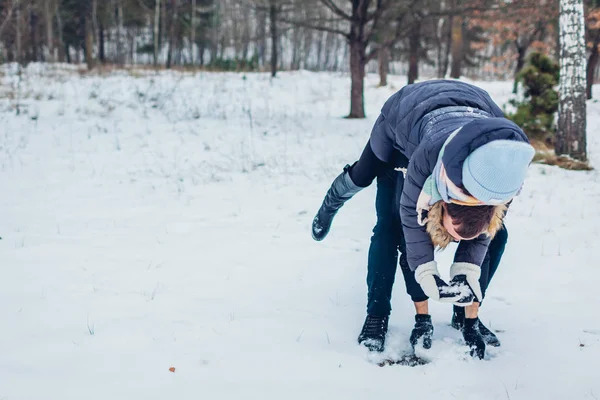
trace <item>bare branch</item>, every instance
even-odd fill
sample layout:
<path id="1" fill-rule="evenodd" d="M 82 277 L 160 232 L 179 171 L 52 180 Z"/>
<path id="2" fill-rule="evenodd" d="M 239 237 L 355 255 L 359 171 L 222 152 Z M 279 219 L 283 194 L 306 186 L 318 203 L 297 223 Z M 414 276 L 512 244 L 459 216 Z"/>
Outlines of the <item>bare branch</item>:
<path id="1" fill-rule="evenodd" d="M 379 23 L 384 12 L 389 6 L 387 3 L 385 7 L 382 4 L 381 0 L 379 0 L 377 5 L 377 9 L 367 17 L 367 20 L 372 19 L 373 21 L 370 31 L 366 36 L 366 43 L 369 43 L 378 32 L 379 28 Z"/>
<path id="2" fill-rule="evenodd" d="M 340 29 L 329 27 L 320 24 L 328 21 L 319 20 L 317 24 L 316 21 L 305 21 L 295 20 L 284 18 L 280 18 L 281 23 L 282 22 L 291 24 L 295 26 L 327 32 L 343 35 L 344 37 L 349 38 L 351 34 Z"/>
<path id="3" fill-rule="evenodd" d="M 260 11 L 264 12 L 270 10 L 270 3 L 266 2 L 264 3 L 260 1 L 256 0 L 245 0 L 240 2 L 241 5 L 246 7 L 251 10 Z M 293 6 L 295 2 L 291 1 L 284 2 L 280 0 L 276 0 L 276 5 L 278 8 L 278 12 L 286 12 L 292 10 L 284 8 L 287 6 Z M 211 5 L 209 6 L 204 6 L 203 9 L 216 9 L 216 5 Z"/>
<path id="4" fill-rule="evenodd" d="M 411 12 L 415 15 L 415 6 L 419 0 L 411 0 L 410 4 L 399 7 L 394 3 L 390 2 L 382 4 L 382 0 L 378 0 L 379 14 L 377 10 L 372 14 L 374 18 L 369 32 L 366 36 L 365 43 L 370 43 L 380 31 L 380 23 L 390 23 L 395 20 L 396 29 L 393 36 L 379 44 L 379 47 L 389 47 L 396 43 L 410 31 L 410 26 L 403 29 L 403 22 L 406 16 Z M 377 51 L 375 50 L 368 55 L 373 59 L 377 55 Z M 395 15 L 395 18 L 390 18 Z"/>
<path id="5" fill-rule="evenodd" d="M 380 18 L 384 11 L 388 9 L 391 3 L 390 2 L 386 2 L 384 6 L 383 0 L 378 0 L 377 3 L 376 9 L 372 12 L 367 14 L 366 21 L 370 21 L 373 20 L 377 21 Z"/>
<path id="6" fill-rule="evenodd" d="M 137 0 L 138 3 L 143 10 L 147 12 L 153 11 L 153 8 L 145 4 L 143 0 Z"/>
<path id="7" fill-rule="evenodd" d="M 335 4 L 333 0 L 320 0 L 322 4 L 323 4 L 335 14 L 347 20 L 352 20 L 352 16 L 348 14 L 345 12 Z"/>
<path id="8" fill-rule="evenodd" d="M 377 56 L 379 48 L 383 48 L 392 46 L 402 38 L 408 34 L 413 26 L 409 25 L 403 28 L 402 20 L 403 20 L 406 13 L 403 13 L 397 20 L 397 28 L 395 33 L 393 37 L 380 43 L 377 47 L 372 49 L 366 56 L 366 62 L 373 60 Z"/>
<path id="9" fill-rule="evenodd" d="M 462 16 L 460 15 L 468 14 L 473 12 L 477 12 L 488 13 L 493 11 L 497 11 L 501 9 L 499 6 L 481 7 L 475 6 L 470 7 L 458 8 L 450 8 L 444 11 L 434 12 L 428 14 L 428 16 L 437 17 Z M 514 5 L 513 6 L 511 2 L 511 7 L 519 7 Z"/>
<path id="10" fill-rule="evenodd" d="M 0 35 L 2 35 L 3 31 L 7 24 L 10 20 L 13 12 L 16 6 L 20 5 L 20 0 L 17 0 L 12 2 L 7 14 L 6 19 L 0 23 Z"/>

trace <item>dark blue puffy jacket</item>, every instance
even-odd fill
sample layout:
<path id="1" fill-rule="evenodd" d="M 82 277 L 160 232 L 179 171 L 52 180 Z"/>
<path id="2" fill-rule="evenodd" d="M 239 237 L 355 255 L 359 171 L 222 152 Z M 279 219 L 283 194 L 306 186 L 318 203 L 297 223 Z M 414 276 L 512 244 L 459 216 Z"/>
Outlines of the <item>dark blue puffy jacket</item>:
<path id="1" fill-rule="evenodd" d="M 461 132 L 446 146 L 442 161 L 450 179 L 457 185 L 462 185 L 462 166 L 466 157 L 477 148 L 493 140 L 505 139 L 528 142 L 527 137 L 518 126 L 505 118 L 503 112 L 492 100 L 487 92 L 475 86 L 460 81 L 439 80 L 424 82 L 407 86 L 389 98 L 383 107 L 371 134 L 370 144 L 376 156 L 384 162 L 392 162 L 395 152 L 401 152 L 409 161 L 400 207 L 400 212 L 406 243 L 408 263 L 412 271 L 419 266 L 434 259 L 434 248 L 426 229 L 417 223 L 416 203 L 425 181 L 432 173 L 443 145 L 450 134 L 462 126 Z M 455 257 L 455 262 L 468 262 L 481 266 L 490 240 L 482 235 L 474 240 L 460 242 Z"/>

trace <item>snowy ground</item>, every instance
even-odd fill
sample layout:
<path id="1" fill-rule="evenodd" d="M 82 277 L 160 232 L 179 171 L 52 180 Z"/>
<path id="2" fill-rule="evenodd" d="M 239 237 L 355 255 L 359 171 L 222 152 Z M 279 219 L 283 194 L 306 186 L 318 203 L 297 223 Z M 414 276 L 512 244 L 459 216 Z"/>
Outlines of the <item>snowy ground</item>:
<path id="1" fill-rule="evenodd" d="M 468 359 L 458 333 L 449 327 L 450 305 L 432 304 L 436 332 L 433 349 L 421 355 L 431 362 L 421 367 L 376 367 L 355 341 L 365 315 L 367 250 L 374 219 L 374 187 L 365 190 L 342 209 L 327 240 L 318 244 L 310 238 L 309 224 L 330 183 L 344 165 L 358 157 L 381 105 L 405 80 L 392 76 L 393 88 L 377 89 L 375 76 L 367 77 L 367 121 L 351 121 L 340 118 L 348 111 L 349 80 L 345 75 L 306 72 L 284 73 L 273 81 L 263 74 L 114 73 L 103 78 L 33 64 L 19 84 L 12 65 L 0 68 L 0 399 L 368 399 L 600 399 L 600 258 L 596 244 L 600 228 L 600 185 L 598 172 L 568 172 L 552 167 L 534 165 L 522 196 L 513 204 L 509 217 L 510 244 L 482 312 L 482 320 L 498 331 L 504 345 L 481 362 Z M 400 274 L 396 286 L 388 349 L 391 354 L 406 351 L 414 314 Z M 600 166 L 600 104 L 589 103 L 589 150 L 594 166 Z M 480 83 L 501 104 L 510 98 L 511 82 Z M 443 274 L 447 274 L 452 251 L 441 254 Z"/>

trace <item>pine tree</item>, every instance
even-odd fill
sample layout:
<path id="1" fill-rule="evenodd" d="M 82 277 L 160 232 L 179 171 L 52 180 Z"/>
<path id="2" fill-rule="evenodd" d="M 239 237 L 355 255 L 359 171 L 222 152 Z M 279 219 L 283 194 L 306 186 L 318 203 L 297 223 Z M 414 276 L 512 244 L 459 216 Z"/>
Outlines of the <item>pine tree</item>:
<path id="1" fill-rule="evenodd" d="M 517 107 L 517 111 L 508 117 L 522 128 L 531 139 L 541 140 L 550 145 L 553 143 L 555 130 L 554 121 L 554 116 L 558 109 L 559 98 L 558 93 L 555 89 L 559 82 L 559 65 L 547 56 L 541 53 L 532 53 L 527 66 L 518 74 L 517 81 L 524 85 L 524 101 L 520 102 L 512 101 L 513 105 Z"/>

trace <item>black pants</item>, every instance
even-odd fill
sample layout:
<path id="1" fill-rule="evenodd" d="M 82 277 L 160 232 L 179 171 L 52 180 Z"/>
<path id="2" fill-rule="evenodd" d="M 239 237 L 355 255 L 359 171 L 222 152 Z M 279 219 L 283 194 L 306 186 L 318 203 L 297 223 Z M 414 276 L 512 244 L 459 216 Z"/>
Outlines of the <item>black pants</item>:
<path id="1" fill-rule="evenodd" d="M 371 315 L 386 316 L 390 314 L 391 308 L 391 296 L 399 257 L 399 263 L 403 274 L 407 292 L 414 302 L 424 301 L 428 299 L 415 279 L 415 274 L 409 268 L 406 255 L 405 241 L 400 219 L 399 207 L 404 181 L 403 173 L 387 167 L 377 175 L 377 185 L 376 206 L 377 222 L 374 228 L 368 255 L 368 272 L 367 276 L 368 296 L 367 312 Z M 481 268 L 480 284 L 484 297 L 487 288 L 497 269 L 504 251 L 508 236 L 506 229 L 504 226 L 491 242 Z"/>

